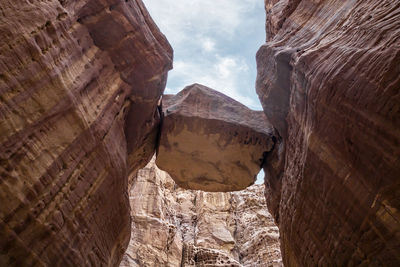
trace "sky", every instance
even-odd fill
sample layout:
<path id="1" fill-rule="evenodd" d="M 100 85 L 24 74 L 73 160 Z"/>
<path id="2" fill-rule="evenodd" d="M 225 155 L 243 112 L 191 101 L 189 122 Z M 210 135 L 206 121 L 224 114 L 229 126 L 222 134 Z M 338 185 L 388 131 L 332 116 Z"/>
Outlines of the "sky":
<path id="1" fill-rule="evenodd" d="M 219 91 L 233 98 L 252 109 L 257 110 L 263 110 L 255 91 L 256 69 L 255 55 L 258 49 L 265 41 L 265 13 L 263 0 L 143 0 L 150 14 L 160 29 L 166 36 L 174 51 L 173 69 L 169 72 L 167 85 L 165 90 L 165 94 L 176 94 L 186 86 L 195 83 L 199 83 Z M 264 173 L 259 173 L 256 183 L 263 183 Z"/>

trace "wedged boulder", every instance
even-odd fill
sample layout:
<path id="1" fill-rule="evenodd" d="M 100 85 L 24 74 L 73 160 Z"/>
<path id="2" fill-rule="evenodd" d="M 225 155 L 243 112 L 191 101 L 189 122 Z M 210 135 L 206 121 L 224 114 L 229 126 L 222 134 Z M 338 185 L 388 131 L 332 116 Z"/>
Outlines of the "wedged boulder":
<path id="1" fill-rule="evenodd" d="M 254 111 L 227 96 L 212 89 L 198 84 L 194 84 L 185 88 L 175 96 L 164 96 L 163 103 L 164 116 L 156 164 L 169 173 L 179 186 L 184 188 L 208 191 L 233 191 L 243 189 L 254 183 L 256 176 L 259 171 L 265 157 L 273 147 L 275 139 L 273 129 L 262 111 Z"/>

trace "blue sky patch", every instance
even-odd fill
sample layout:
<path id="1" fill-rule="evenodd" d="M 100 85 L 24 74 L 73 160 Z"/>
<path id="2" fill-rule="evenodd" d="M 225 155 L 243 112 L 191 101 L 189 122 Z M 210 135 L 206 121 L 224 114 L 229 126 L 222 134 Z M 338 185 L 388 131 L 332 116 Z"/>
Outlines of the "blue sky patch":
<path id="1" fill-rule="evenodd" d="M 263 0 L 143 0 L 153 19 L 168 39 L 174 50 L 174 68 L 170 71 L 165 94 L 175 94 L 188 85 L 195 83 L 199 83 L 219 91 L 256 110 L 263 110 L 255 91 L 256 69 L 255 55 L 258 49 L 265 41 L 265 13 Z M 263 182 L 264 175 L 262 171 L 258 176 L 257 183 Z"/>

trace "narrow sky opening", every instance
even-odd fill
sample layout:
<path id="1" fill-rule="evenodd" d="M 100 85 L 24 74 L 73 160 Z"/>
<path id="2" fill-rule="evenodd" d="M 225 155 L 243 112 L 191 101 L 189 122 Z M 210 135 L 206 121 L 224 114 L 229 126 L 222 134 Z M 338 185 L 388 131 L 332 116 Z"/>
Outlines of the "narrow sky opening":
<path id="1" fill-rule="evenodd" d="M 205 85 L 221 92 L 235 99 L 253 109 L 262 110 L 261 106 L 255 91 L 256 68 L 255 55 L 258 49 L 265 41 L 265 21 L 264 0 L 143 0 L 154 20 L 171 44 L 174 50 L 174 69 L 170 71 L 165 93 L 175 94 L 188 85 L 198 83 Z"/>
<path id="2" fill-rule="evenodd" d="M 261 169 L 257 176 L 257 178 L 255 184 L 263 184 L 264 182 L 264 178 L 265 174 L 263 169 Z"/>
<path id="3" fill-rule="evenodd" d="M 265 13 L 263 0 L 143 0 L 150 14 L 160 29 L 166 36 L 174 50 L 174 69 L 170 70 L 165 94 L 175 94 L 188 85 L 195 83 L 199 83 L 219 91 L 256 110 L 263 110 L 255 91 L 256 69 L 255 55 L 258 49 L 265 41 Z M 264 173 L 262 169 L 257 177 L 256 184 L 264 183 Z"/>

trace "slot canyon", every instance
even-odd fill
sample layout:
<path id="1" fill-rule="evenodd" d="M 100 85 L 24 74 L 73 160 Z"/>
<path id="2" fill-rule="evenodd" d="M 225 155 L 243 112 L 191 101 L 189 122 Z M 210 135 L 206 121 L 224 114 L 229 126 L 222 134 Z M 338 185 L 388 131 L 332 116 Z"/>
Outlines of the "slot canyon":
<path id="1" fill-rule="evenodd" d="M 400 0 L 264 0 L 266 41 L 256 53 L 257 75 L 255 88 L 264 111 L 256 111 L 213 89 L 197 83 L 188 85 L 175 95 L 164 94 L 169 70 L 173 68 L 173 49 L 152 18 L 141 0 L 0 0 L 0 266 L 360 266 L 399 266 L 400 260 Z M 261 168 L 265 173 L 265 185 L 253 185 Z"/>

